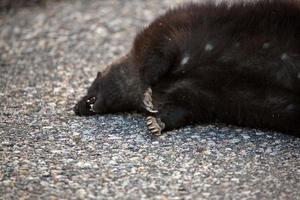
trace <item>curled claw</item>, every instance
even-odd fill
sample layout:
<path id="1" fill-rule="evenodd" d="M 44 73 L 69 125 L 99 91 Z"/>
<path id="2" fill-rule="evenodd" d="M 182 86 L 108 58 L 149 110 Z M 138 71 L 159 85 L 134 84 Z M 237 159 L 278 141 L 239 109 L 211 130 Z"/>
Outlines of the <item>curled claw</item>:
<path id="1" fill-rule="evenodd" d="M 152 92 L 151 88 L 148 88 L 146 92 L 145 91 L 144 96 L 143 103 L 146 110 L 151 113 L 158 113 L 158 110 L 154 109 L 154 106 L 152 102 Z"/>
<path id="2" fill-rule="evenodd" d="M 148 129 L 151 133 L 157 136 L 161 135 L 161 131 L 164 129 L 165 125 L 161 120 L 151 116 L 150 116 L 146 118 Z"/>
<path id="3" fill-rule="evenodd" d="M 158 129 L 153 129 L 149 131 L 154 135 L 159 136 L 161 135 L 161 131 Z"/>
<path id="4" fill-rule="evenodd" d="M 146 118 L 147 122 L 151 122 L 150 124 L 152 124 L 152 119 L 154 117 L 149 116 Z"/>
<path id="5" fill-rule="evenodd" d="M 147 105 L 145 108 L 148 112 L 153 113 L 158 113 L 158 110 L 152 109 L 151 107 L 147 107 Z"/>
<path id="6" fill-rule="evenodd" d="M 161 135 L 161 132 L 157 129 L 153 130 L 151 130 L 151 133 L 157 136 Z"/>
<path id="7" fill-rule="evenodd" d="M 147 127 L 151 130 L 153 130 L 157 128 L 155 125 Z"/>
<path id="8" fill-rule="evenodd" d="M 143 102 L 146 107 L 153 107 L 153 106 L 152 102 L 145 98 L 144 98 Z"/>
<path id="9" fill-rule="evenodd" d="M 148 88 L 146 92 L 148 94 L 151 96 L 152 96 L 152 89 L 150 88 Z"/>

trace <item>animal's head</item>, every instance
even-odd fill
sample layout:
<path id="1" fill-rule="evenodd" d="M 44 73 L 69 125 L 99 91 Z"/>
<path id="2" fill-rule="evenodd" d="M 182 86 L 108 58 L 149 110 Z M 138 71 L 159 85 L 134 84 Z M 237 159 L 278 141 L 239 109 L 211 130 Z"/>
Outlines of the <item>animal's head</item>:
<path id="1" fill-rule="evenodd" d="M 93 115 L 99 113 L 106 113 L 108 108 L 104 105 L 107 103 L 105 99 L 106 88 L 104 82 L 101 72 L 98 72 L 97 76 L 91 85 L 88 89 L 87 94 L 75 105 L 74 110 L 75 114 L 84 116 Z"/>
<path id="2" fill-rule="evenodd" d="M 128 66 L 123 62 L 121 63 L 114 64 L 107 69 L 104 73 L 98 72 L 97 76 L 91 85 L 88 89 L 87 94 L 78 102 L 74 108 L 75 114 L 82 116 L 86 116 L 98 114 L 102 114 L 113 113 L 131 110 L 131 104 L 128 91 L 127 86 L 128 81 L 125 81 L 124 71 L 121 70 Z"/>

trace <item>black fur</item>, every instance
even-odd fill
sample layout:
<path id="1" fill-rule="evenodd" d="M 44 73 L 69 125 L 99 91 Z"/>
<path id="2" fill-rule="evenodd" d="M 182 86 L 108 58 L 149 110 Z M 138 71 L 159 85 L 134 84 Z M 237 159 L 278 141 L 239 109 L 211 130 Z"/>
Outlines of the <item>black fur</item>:
<path id="1" fill-rule="evenodd" d="M 217 6 L 213 3 L 199 4 L 188 4 L 169 11 L 157 19 L 136 36 L 132 49 L 128 55 L 108 68 L 103 74 L 99 74 L 86 95 L 76 106 L 74 111 L 79 115 L 88 115 L 127 111 L 137 111 L 147 113 L 142 104 L 143 94 L 150 86 L 153 92 L 153 103 L 158 112 L 155 116 L 167 125 L 164 130 L 168 130 L 181 127 L 187 124 L 196 123 L 222 122 L 237 125 L 300 134 L 300 7 L 296 1 L 275 1 L 262 1 L 255 3 L 240 3 L 229 6 L 224 3 Z M 85 101 L 92 97 L 96 97 L 95 104 L 90 111 L 90 104 Z"/>

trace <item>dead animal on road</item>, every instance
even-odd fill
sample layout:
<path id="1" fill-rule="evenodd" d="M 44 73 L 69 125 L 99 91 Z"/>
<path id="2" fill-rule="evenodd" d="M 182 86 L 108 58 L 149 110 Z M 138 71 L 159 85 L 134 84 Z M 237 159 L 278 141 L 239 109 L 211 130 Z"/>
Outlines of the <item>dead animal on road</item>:
<path id="1" fill-rule="evenodd" d="M 159 135 L 164 131 L 175 129 L 191 124 L 213 123 L 217 122 L 255 128 L 300 134 L 300 7 L 298 1 L 284 0 L 262 1 L 257 2 L 237 3 L 230 5 L 226 3 L 189 3 L 170 10 L 155 20 L 148 26 L 137 34 L 131 49 L 126 56 L 109 66 L 104 72 L 99 72 L 87 93 L 77 104 L 74 109 L 75 113 L 82 116 L 130 111 L 143 112 L 149 131 L 155 135 Z"/>

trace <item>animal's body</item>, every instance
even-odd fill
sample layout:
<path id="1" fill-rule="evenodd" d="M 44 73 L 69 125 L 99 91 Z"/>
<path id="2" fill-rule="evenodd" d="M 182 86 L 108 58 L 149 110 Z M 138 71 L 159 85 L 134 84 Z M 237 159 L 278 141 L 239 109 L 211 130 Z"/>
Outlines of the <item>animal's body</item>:
<path id="1" fill-rule="evenodd" d="M 131 51 L 121 60 L 113 64 L 103 73 L 99 73 L 89 90 L 87 95 L 76 105 L 75 112 L 80 115 L 88 115 L 127 111 L 136 111 L 145 113 L 148 117 L 148 126 L 151 132 L 158 134 L 163 130 L 175 129 L 191 123 L 208 123 L 219 122 L 243 126 L 300 134 L 300 6 L 296 1 L 280 0 L 270 1 L 265 0 L 255 3 L 240 3 L 229 6 L 225 3 L 217 5 L 211 3 L 205 4 L 187 4 L 169 11 L 164 15 L 158 18 L 136 36 Z"/>

